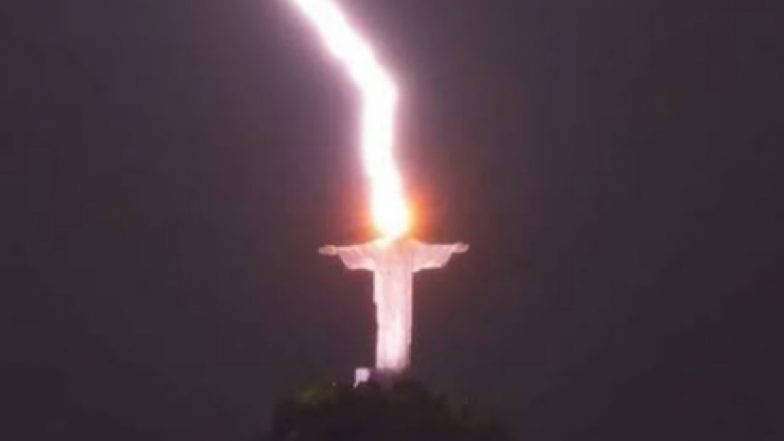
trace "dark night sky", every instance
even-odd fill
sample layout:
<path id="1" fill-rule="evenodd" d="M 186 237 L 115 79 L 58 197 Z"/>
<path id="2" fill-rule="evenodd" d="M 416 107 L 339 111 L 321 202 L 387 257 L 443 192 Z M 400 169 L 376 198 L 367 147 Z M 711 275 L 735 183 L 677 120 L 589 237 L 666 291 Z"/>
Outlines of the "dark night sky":
<path id="1" fill-rule="evenodd" d="M 521 440 L 782 440 L 781 343 L 782 185 L 777 158 L 783 137 L 784 40 L 773 2 L 557 0 L 344 0 L 397 74 L 404 90 L 399 154 L 420 214 L 418 236 L 431 241 L 465 240 L 474 247 L 443 270 L 418 276 L 416 287 L 414 362 L 417 373 L 439 390 L 471 399 L 505 419 Z M 372 307 L 369 275 L 350 273 L 314 252 L 324 242 L 346 243 L 368 238 L 364 187 L 355 142 L 356 95 L 337 65 L 325 56 L 315 35 L 283 0 L 159 1 L 18 1 L 0 5 L 0 131 L 2 387 L 0 438 L 12 440 L 247 440 L 265 428 L 274 402 L 306 382 L 351 377 L 354 367 L 372 360 Z"/>

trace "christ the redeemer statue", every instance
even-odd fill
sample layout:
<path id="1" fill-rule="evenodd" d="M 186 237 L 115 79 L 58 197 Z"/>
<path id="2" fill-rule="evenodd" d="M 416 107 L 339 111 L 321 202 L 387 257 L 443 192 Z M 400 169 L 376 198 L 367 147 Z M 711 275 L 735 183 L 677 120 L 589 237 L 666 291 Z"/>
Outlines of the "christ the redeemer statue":
<path id="1" fill-rule="evenodd" d="M 409 237 L 390 240 L 382 239 L 357 245 L 345 246 L 326 245 L 318 250 L 322 254 L 331 256 L 338 255 L 348 269 L 374 271 L 374 299 L 377 321 L 376 371 L 385 374 L 396 374 L 404 372 L 409 367 L 412 326 L 412 274 L 420 270 L 441 268 L 447 263 L 453 253 L 464 253 L 470 247 L 464 243 L 444 244 L 427 244 Z"/>

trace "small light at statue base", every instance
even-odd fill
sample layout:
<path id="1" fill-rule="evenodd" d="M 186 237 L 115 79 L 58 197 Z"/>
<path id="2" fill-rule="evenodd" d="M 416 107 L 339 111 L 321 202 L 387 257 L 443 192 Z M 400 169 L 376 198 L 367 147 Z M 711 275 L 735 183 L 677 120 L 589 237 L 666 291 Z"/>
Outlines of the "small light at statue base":
<path id="1" fill-rule="evenodd" d="M 360 367 L 355 370 L 355 374 L 354 387 L 358 386 L 363 383 L 370 381 L 372 373 L 372 369 L 364 367 Z"/>

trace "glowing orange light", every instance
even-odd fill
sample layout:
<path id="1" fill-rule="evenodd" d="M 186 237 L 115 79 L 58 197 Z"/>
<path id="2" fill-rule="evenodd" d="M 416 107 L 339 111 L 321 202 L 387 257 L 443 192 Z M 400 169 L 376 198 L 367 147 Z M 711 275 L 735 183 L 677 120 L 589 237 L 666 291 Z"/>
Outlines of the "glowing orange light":
<path id="1" fill-rule="evenodd" d="M 362 100 L 361 130 L 360 138 L 364 168 L 371 185 L 371 212 L 374 225 L 385 238 L 391 239 L 406 235 L 411 225 L 411 214 L 406 199 L 402 180 L 394 155 L 394 132 L 398 93 L 397 88 L 392 78 L 377 59 L 372 48 L 348 21 L 345 15 L 333 0 L 292 0 L 316 28 L 330 52 L 345 65 L 350 77 L 360 91 Z"/>

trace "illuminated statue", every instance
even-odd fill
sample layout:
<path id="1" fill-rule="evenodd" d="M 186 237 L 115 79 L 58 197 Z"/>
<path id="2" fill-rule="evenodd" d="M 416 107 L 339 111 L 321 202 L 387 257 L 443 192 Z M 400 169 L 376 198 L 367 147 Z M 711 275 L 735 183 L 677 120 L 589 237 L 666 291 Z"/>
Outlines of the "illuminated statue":
<path id="1" fill-rule="evenodd" d="M 465 243 L 443 244 L 427 244 L 411 238 L 404 237 L 399 239 L 387 240 L 381 239 L 363 244 L 348 246 L 336 246 L 328 245 L 319 249 L 320 253 L 326 255 L 338 255 L 348 269 L 374 271 L 374 299 L 377 321 L 376 370 L 388 373 L 400 373 L 406 370 L 410 361 L 410 350 L 412 326 L 412 274 L 420 270 L 441 268 L 447 263 L 453 253 L 464 253 L 470 247 Z"/>
<path id="2" fill-rule="evenodd" d="M 322 254 L 339 256 L 349 269 L 362 269 L 374 272 L 374 297 L 377 319 L 376 373 L 395 374 L 403 372 L 409 366 L 412 319 L 412 275 L 416 271 L 444 266 L 453 253 L 465 253 L 469 246 L 462 243 L 438 245 L 426 244 L 408 237 L 412 218 L 405 192 L 403 179 L 394 155 L 396 115 L 399 97 L 398 86 L 365 37 L 358 32 L 336 0 L 290 0 L 318 33 L 327 49 L 344 67 L 350 79 L 358 89 L 361 103 L 359 133 L 362 160 L 369 187 L 371 217 L 382 239 L 363 244 L 343 247 L 325 246 L 319 250 Z M 357 382 L 366 381 L 371 372 L 360 368 L 357 372 Z"/>

